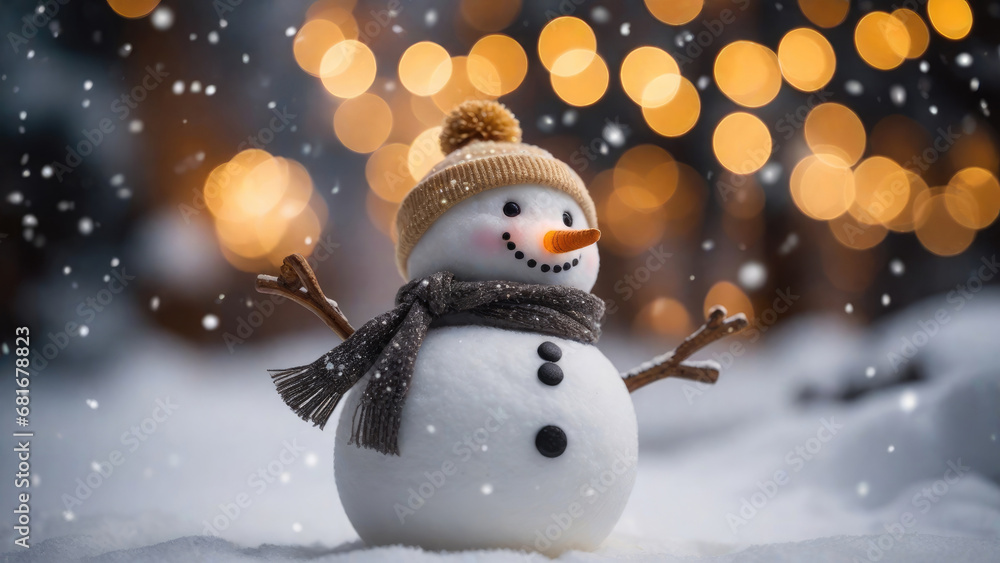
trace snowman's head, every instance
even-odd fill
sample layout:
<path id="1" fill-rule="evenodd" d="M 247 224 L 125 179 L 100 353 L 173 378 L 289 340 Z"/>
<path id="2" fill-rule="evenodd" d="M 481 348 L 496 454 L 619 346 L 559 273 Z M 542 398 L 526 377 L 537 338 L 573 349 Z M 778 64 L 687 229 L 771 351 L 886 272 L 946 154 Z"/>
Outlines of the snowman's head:
<path id="1" fill-rule="evenodd" d="M 601 236 L 575 199 L 560 190 L 540 185 L 525 184 L 490 189 L 464 200 L 444 212 L 424 234 L 408 256 L 407 268 L 410 278 L 419 278 L 443 270 L 453 272 L 459 280 L 500 280 L 568 286 L 587 291 L 593 287 L 598 273 L 599 257 L 596 242 Z"/>
<path id="2" fill-rule="evenodd" d="M 466 281 L 499 280 L 568 286 L 589 291 L 595 282 L 600 262 L 595 244 L 599 238 L 595 205 L 580 177 L 570 167 L 541 148 L 521 142 L 521 129 L 509 109 L 495 101 L 466 101 L 445 118 L 439 143 L 446 156 L 404 197 L 396 218 L 398 267 L 407 281 L 447 270 Z"/>

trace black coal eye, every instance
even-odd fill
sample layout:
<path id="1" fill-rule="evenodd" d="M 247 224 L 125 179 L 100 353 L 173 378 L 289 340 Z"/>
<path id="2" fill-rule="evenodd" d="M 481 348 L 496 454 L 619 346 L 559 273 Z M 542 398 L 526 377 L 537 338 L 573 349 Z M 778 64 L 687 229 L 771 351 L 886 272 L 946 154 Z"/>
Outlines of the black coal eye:
<path id="1" fill-rule="evenodd" d="M 520 208 L 518 204 L 512 201 L 506 203 L 503 208 L 504 214 L 509 217 L 514 217 L 520 214 Z"/>
<path id="2" fill-rule="evenodd" d="M 562 218 L 563 222 L 567 227 L 571 227 L 573 223 L 573 219 L 571 214 L 568 212 L 564 212 Z"/>

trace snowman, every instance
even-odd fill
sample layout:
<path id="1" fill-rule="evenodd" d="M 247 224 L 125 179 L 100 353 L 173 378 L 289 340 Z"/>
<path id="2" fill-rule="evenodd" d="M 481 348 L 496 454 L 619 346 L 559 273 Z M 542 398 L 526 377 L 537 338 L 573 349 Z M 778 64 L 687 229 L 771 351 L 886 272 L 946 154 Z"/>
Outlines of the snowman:
<path id="1" fill-rule="evenodd" d="M 675 350 L 622 375 L 596 346 L 605 304 L 590 292 L 599 273 L 598 229 L 595 205 L 578 175 L 543 149 L 522 143 L 520 125 L 506 107 L 492 100 L 464 102 L 446 118 L 440 140 L 445 157 L 404 199 L 397 215 L 397 266 L 408 283 L 401 288 L 394 308 L 354 331 L 333 300 L 326 299 L 304 259 L 290 255 L 279 277 L 259 276 L 258 290 L 285 295 L 311 308 L 346 340 L 310 365 L 271 372 L 280 395 L 297 414 L 322 428 L 343 398 L 334 451 L 335 478 L 342 505 L 357 533 L 368 546 L 403 544 L 438 550 L 512 548 L 556 555 L 567 550 L 595 550 L 609 534 L 624 510 L 635 480 L 638 457 L 637 424 L 630 391 L 669 375 L 714 383 L 719 367 L 683 361 L 701 346 L 745 327 L 742 315 L 726 319 L 721 308 L 712 311 L 708 323 Z"/>

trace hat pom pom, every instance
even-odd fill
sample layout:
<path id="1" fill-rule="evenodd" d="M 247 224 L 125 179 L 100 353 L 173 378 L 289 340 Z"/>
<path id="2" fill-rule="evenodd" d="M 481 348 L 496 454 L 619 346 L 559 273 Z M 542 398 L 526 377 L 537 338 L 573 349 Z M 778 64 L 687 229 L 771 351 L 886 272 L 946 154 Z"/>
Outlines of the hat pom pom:
<path id="1" fill-rule="evenodd" d="M 517 143 L 521 141 L 522 132 L 518 121 L 510 110 L 500 103 L 492 100 L 470 100 L 459 105 L 446 117 L 440 137 L 441 150 L 446 155 L 474 141 L 497 141 Z"/>

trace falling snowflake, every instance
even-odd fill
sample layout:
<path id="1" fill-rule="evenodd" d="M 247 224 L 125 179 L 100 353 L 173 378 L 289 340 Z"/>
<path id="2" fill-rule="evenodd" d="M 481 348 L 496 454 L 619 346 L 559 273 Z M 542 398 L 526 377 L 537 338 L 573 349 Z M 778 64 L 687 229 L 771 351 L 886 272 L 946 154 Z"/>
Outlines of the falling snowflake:
<path id="1" fill-rule="evenodd" d="M 205 330 L 212 331 L 218 328 L 219 324 L 219 319 L 216 315 L 212 314 L 206 314 L 202 319 L 202 325 Z"/>
<path id="2" fill-rule="evenodd" d="M 764 265 L 759 262 L 753 261 L 749 261 L 742 265 L 738 272 L 738 279 L 741 285 L 750 292 L 763 286 L 767 278 L 767 271 Z"/>
<path id="3" fill-rule="evenodd" d="M 904 264 L 901 259 L 895 258 L 890 263 L 890 270 L 893 275 L 897 276 L 901 276 L 905 272 L 905 268 Z"/>
<path id="4" fill-rule="evenodd" d="M 860 481 L 856 486 L 856 492 L 858 496 L 863 498 L 868 496 L 869 490 L 869 484 L 865 481 Z"/>

